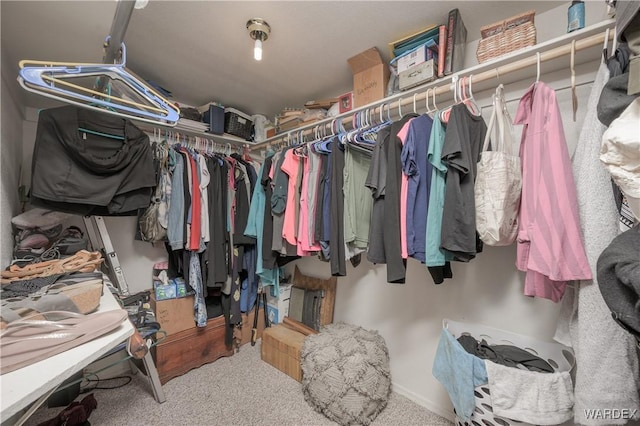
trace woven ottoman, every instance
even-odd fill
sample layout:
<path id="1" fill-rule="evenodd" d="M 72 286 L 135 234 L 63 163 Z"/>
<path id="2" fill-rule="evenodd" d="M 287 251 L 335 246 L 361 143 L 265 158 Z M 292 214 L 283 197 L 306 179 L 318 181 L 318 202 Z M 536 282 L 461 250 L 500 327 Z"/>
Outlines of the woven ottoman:
<path id="1" fill-rule="evenodd" d="M 369 331 L 359 327 L 343 323 L 336 323 L 322 328 L 320 333 L 306 337 L 301 350 L 302 386 L 305 399 L 315 410 L 341 425 L 369 425 L 386 406 L 391 392 L 391 381 L 388 351 L 384 340 L 376 331 Z"/>

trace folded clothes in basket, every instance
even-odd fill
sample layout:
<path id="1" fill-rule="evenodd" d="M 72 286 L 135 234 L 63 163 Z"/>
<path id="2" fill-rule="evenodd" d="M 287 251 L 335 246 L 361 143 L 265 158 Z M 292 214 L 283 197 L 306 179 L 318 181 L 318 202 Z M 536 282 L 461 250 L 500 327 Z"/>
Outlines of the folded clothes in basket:
<path id="1" fill-rule="evenodd" d="M 490 361 L 485 361 L 491 395 L 491 403 L 494 415 L 532 424 L 539 425 L 553 425 L 560 424 L 572 418 L 574 401 L 572 380 L 569 372 L 542 374 L 536 372 L 500 365 Z"/>

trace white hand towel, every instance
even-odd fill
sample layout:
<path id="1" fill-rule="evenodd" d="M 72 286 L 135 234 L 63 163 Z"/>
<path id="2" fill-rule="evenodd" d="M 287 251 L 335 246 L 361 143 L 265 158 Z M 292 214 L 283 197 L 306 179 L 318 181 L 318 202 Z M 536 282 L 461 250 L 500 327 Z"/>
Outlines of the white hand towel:
<path id="1" fill-rule="evenodd" d="M 486 360 L 485 363 L 488 377 L 492 407 L 494 415 L 537 425 L 554 425 L 562 423 L 572 418 L 574 401 L 572 381 L 569 372 L 551 373 L 542 373 L 505 366 Z"/>

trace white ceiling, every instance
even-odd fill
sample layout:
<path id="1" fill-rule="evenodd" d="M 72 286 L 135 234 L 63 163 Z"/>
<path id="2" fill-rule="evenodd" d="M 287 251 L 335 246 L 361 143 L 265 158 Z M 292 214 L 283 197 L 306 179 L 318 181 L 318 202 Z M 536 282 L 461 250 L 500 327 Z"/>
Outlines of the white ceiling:
<path id="1" fill-rule="evenodd" d="M 388 43 L 433 24 L 443 23 L 450 8 L 459 8 L 468 31 L 468 41 L 479 38 L 479 27 L 535 7 L 537 14 L 567 2 L 551 1 L 524 2 L 520 1 L 186 1 L 151 0 L 146 8 L 134 11 L 125 36 L 127 51 L 127 67 L 143 78 L 153 80 L 173 93 L 173 99 L 192 105 L 201 105 L 214 100 L 252 114 L 260 113 L 272 117 L 284 107 L 299 107 L 309 100 L 333 97 L 351 90 L 352 78 L 346 59 L 375 45 L 385 60 L 389 60 Z M 14 64 L 17 76 L 17 62 L 22 59 L 82 62 L 101 62 L 103 54 L 101 45 L 110 31 L 117 1 L 2 1 L 0 1 L 2 60 Z M 253 44 L 244 25 L 253 17 L 264 18 L 272 28 L 271 36 L 263 45 L 264 54 L 261 63 L 253 60 Z M 36 106 L 44 99 L 23 91 L 25 105 Z"/>

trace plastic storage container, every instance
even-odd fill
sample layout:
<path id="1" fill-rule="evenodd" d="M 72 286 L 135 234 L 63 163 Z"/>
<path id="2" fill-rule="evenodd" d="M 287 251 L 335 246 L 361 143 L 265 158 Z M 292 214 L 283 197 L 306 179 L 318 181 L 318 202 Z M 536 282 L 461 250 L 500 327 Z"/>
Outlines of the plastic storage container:
<path id="1" fill-rule="evenodd" d="M 250 116 L 234 108 L 225 108 L 224 113 L 224 127 L 225 133 L 240 137 L 246 140 L 250 140 L 253 132 L 253 120 Z"/>
<path id="2" fill-rule="evenodd" d="M 530 337 L 478 324 L 470 324 L 443 319 L 443 327 L 451 333 L 456 339 L 462 335 L 468 334 L 478 340 L 485 339 L 490 345 L 501 344 L 513 345 L 526 350 L 545 360 L 558 372 L 571 371 L 575 363 L 575 358 L 571 349 L 558 343 L 539 341 Z M 486 384 L 475 388 L 476 407 L 468 422 L 456 417 L 456 426 L 494 425 L 499 426 L 526 426 L 530 424 L 494 415 L 491 406 L 490 386 Z"/>

